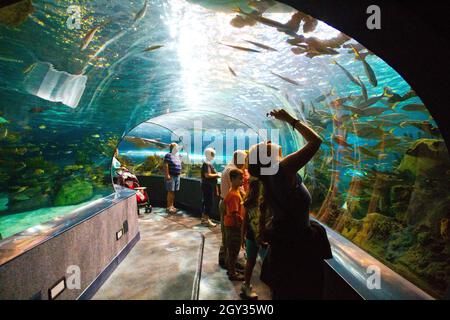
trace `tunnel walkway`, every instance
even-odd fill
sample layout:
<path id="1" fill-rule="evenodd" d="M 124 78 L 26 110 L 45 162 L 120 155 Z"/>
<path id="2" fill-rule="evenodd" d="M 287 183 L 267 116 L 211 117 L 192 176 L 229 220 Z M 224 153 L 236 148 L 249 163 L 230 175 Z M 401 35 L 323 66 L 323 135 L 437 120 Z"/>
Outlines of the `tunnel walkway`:
<path id="1" fill-rule="evenodd" d="M 154 208 L 152 214 L 141 214 L 139 220 L 140 235 L 141 239 L 92 298 L 96 300 L 167 300 L 190 299 L 211 300 L 239 300 L 240 287 L 242 282 L 230 282 L 225 271 L 217 264 L 217 256 L 221 241 L 220 226 L 209 228 L 202 226 L 198 217 L 194 217 L 186 211 L 180 210 L 174 215 L 168 215 L 163 208 Z M 259 279 L 261 264 L 259 260 L 254 271 L 252 282 L 254 288 L 261 300 L 270 299 L 269 289 Z"/>

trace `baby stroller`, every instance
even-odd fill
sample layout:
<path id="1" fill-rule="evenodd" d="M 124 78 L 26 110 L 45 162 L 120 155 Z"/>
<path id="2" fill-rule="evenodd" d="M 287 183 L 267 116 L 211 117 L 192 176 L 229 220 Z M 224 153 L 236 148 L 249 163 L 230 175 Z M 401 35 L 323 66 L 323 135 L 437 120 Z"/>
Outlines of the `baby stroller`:
<path id="1" fill-rule="evenodd" d="M 152 207 L 150 204 L 148 195 L 146 191 L 146 187 L 141 187 L 138 180 L 136 176 L 126 169 L 123 169 L 119 175 L 117 180 L 119 185 L 128 188 L 133 189 L 137 191 L 136 196 L 138 208 L 138 215 L 140 208 L 145 207 L 145 213 L 149 213 L 152 211 Z"/>

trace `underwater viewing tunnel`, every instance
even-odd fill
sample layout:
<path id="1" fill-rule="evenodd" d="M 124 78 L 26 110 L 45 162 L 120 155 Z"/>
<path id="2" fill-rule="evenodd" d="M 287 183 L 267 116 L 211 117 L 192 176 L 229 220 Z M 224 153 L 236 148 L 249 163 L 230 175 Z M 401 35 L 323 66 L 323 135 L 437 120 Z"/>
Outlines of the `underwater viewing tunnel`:
<path id="1" fill-rule="evenodd" d="M 221 173 L 237 150 L 248 150 L 256 143 L 269 140 L 280 145 L 284 157 L 305 145 L 305 139 L 289 125 L 267 115 L 271 110 L 281 108 L 313 129 L 323 141 L 314 158 L 299 172 L 312 197 L 310 216 L 326 227 L 334 258 L 327 261 L 325 290 L 329 299 L 440 299 L 449 297 L 450 263 L 450 193 L 447 187 L 450 173 L 450 157 L 441 130 L 423 100 L 400 74 L 363 44 L 322 21 L 277 1 L 140 0 L 132 1 L 104 0 L 88 1 L 16 0 L 0 7 L 0 283 L 0 299 L 238 299 L 234 286 L 217 280 L 223 270 L 216 266 L 221 227 L 203 228 L 197 221 L 202 212 L 201 173 L 205 149 L 215 148 L 214 168 Z M 182 162 L 180 188 L 174 199 L 181 212 L 177 217 L 165 213 L 166 201 L 164 159 L 174 141 L 179 145 Z M 137 205 L 135 191 L 120 186 L 114 178 L 121 167 L 133 174 L 146 192 L 153 211 L 147 214 Z M 145 296 L 122 291 L 130 276 L 122 268 L 138 268 L 139 273 L 152 272 L 152 282 L 143 281 Z M 81 269 L 81 284 L 70 289 L 71 266 Z M 380 287 L 371 288 L 366 283 L 375 270 L 381 274 Z M 159 260 L 180 271 L 180 278 L 168 277 Z M 158 265 L 151 272 L 138 263 L 147 259 Z M 210 217 L 219 222 L 217 196 Z M 154 286 L 161 278 L 167 277 L 166 287 Z M 268 292 L 261 282 L 256 288 Z"/>

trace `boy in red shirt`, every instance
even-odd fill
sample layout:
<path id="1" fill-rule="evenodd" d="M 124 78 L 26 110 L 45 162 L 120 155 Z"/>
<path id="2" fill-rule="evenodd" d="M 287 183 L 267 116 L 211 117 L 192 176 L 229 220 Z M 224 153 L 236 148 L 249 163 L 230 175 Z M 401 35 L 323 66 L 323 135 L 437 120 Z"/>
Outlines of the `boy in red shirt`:
<path id="1" fill-rule="evenodd" d="M 243 172 L 237 168 L 230 171 L 231 188 L 224 200 L 226 211 L 224 218 L 224 222 L 226 238 L 225 243 L 227 255 L 226 260 L 228 268 L 228 275 L 230 280 L 235 281 L 243 281 L 245 277 L 241 274 L 238 274 L 235 269 L 236 262 L 238 257 L 242 241 L 242 236 L 241 231 L 244 214 L 243 200 L 239 189 L 243 184 Z"/>

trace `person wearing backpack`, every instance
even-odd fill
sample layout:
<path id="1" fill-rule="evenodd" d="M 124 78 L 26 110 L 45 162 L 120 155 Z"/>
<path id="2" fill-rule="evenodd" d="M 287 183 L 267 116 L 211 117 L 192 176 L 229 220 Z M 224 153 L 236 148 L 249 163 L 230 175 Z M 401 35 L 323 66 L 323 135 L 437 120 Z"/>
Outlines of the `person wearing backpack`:
<path id="1" fill-rule="evenodd" d="M 332 257 L 330 245 L 324 227 L 318 223 L 309 219 L 309 208 L 311 201 L 311 197 L 298 172 L 302 168 L 309 162 L 319 149 L 322 141 L 319 135 L 306 125 L 290 115 L 284 110 L 278 109 L 270 112 L 271 116 L 290 125 L 302 135 L 307 143 L 302 148 L 283 158 L 280 146 L 269 141 L 252 146 L 249 153 L 249 173 L 260 180 L 263 186 L 263 195 L 260 207 L 260 215 L 266 220 L 259 224 L 262 229 L 262 239 L 270 244 L 262 266 L 261 278 L 271 289 L 273 299 L 323 299 L 324 265 L 324 260 Z"/>

